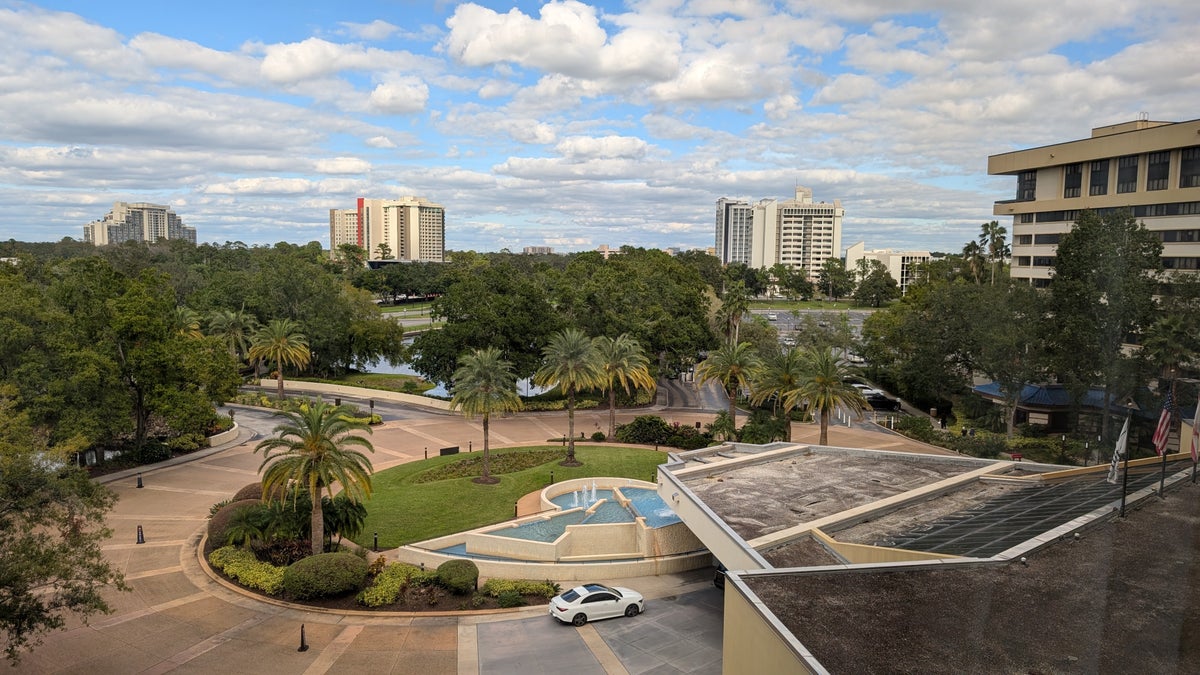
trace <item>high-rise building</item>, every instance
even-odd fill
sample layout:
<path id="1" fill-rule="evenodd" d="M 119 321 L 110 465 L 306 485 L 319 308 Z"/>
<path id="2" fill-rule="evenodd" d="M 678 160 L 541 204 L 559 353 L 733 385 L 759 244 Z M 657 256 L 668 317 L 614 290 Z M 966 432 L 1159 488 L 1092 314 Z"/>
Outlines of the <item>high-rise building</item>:
<path id="1" fill-rule="evenodd" d="M 813 279 L 828 258 L 840 257 L 843 210 L 840 201 L 814 203 L 811 189 L 797 186 L 794 199 L 782 200 L 764 199 L 751 206 L 748 202 L 724 198 L 717 201 L 716 241 L 717 255 L 723 264 L 741 262 L 752 268 L 769 268 L 777 264 L 803 270 Z"/>
<path id="2" fill-rule="evenodd" d="M 91 222 L 84 226 L 84 240 L 98 246 L 131 241 L 156 242 L 160 239 L 183 239 L 196 244 L 196 232 L 195 228 L 184 225 L 178 215 L 169 207 L 147 203 L 137 203 L 115 202 L 112 209 L 103 219 Z"/>
<path id="3" fill-rule="evenodd" d="M 722 264 L 741 263 L 749 265 L 751 261 L 751 246 L 753 227 L 753 210 L 748 201 L 722 198 L 716 202 L 716 248 Z"/>
<path id="4" fill-rule="evenodd" d="M 352 243 L 364 249 L 369 259 L 388 259 L 406 261 L 444 262 L 444 246 L 445 212 L 442 206 L 422 198 L 409 196 L 391 200 L 358 198 L 356 209 L 330 209 L 330 234 L 331 250 L 336 251 L 341 244 Z"/>
<path id="5" fill-rule="evenodd" d="M 1015 198 L 995 202 L 993 213 L 998 216 L 1011 216 L 1012 257 L 1011 276 L 1041 286 L 1048 285 L 1060 236 L 1070 231 L 1082 210 L 1090 209 L 1102 212 L 1128 207 L 1136 218 L 1163 240 L 1162 266 L 1168 270 L 1200 270 L 1200 120 L 1175 123 L 1142 119 L 1093 129 L 1090 138 L 989 156 L 988 174 L 1014 176 L 1017 180 Z"/>
<path id="6" fill-rule="evenodd" d="M 845 265 L 847 270 L 854 271 L 859 260 L 863 259 L 880 261 L 887 269 L 890 276 L 897 281 L 902 293 L 906 293 L 908 286 L 912 279 L 915 266 L 921 263 L 928 262 L 931 258 L 931 253 L 927 251 L 896 251 L 889 249 L 866 251 L 865 242 L 860 241 L 847 248 L 845 258 Z"/>

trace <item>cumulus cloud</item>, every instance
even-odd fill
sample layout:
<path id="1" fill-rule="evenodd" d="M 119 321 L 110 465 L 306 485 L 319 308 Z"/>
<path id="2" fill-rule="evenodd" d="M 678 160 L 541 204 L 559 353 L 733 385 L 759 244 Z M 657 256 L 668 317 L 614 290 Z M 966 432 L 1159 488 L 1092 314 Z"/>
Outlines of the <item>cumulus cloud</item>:
<path id="1" fill-rule="evenodd" d="M 638 159 L 645 156 L 648 145 L 643 139 L 632 137 L 608 136 L 599 138 L 580 136 L 575 136 L 562 139 L 556 146 L 556 151 L 566 158 L 572 160 L 581 160 L 597 158 L 627 158 Z"/>
<path id="2" fill-rule="evenodd" d="M 340 24 L 349 35 L 364 40 L 377 41 L 386 39 L 399 31 L 398 27 L 383 20 L 377 19 L 369 23 L 365 23 L 341 22 Z"/>
<path id="3" fill-rule="evenodd" d="M 429 96 L 428 86 L 416 78 L 398 78 L 376 86 L 370 95 L 369 101 L 372 108 L 379 112 L 391 114 L 398 114 L 418 112 L 424 109 Z"/>
<path id="4" fill-rule="evenodd" d="M 371 167 L 370 163 L 360 158 L 350 157 L 335 157 L 327 159 L 320 159 L 314 162 L 314 170 L 320 173 L 327 174 L 356 174 L 365 173 L 369 171 Z"/>

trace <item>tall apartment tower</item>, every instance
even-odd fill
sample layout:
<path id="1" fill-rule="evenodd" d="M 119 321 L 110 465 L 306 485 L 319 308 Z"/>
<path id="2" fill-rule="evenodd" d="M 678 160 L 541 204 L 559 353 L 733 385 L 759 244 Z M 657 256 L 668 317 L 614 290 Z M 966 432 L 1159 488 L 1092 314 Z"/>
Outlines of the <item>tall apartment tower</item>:
<path id="1" fill-rule="evenodd" d="M 717 255 L 723 264 L 737 263 L 750 264 L 753 226 L 753 210 L 748 201 L 722 198 L 716 201 L 716 245 Z"/>
<path id="2" fill-rule="evenodd" d="M 332 250 L 345 243 L 352 243 L 363 248 L 370 259 L 379 259 L 380 244 L 386 244 L 390 259 L 406 261 L 444 262 L 445 214 L 443 206 L 418 197 L 403 197 L 391 200 L 358 198 L 356 209 L 330 209 L 330 241 Z"/>
<path id="3" fill-rule="evenodd" d="M 844 209 L 839 201 L 814 203 L 811 189 L 797 186 L 794 199 L 782 200 L 764 199 L 751 206 L 748 202 L 723 199 L 717 201 L 717 251 L 723 264 L 741 262 L 753 268 L 768 268 L 778 264 L 806 271 L 810 278 L 815 278 L 826 260 L 840 255 Z"/>
<path id="4" fill-rule="evenodd" d="M 1166 270 L 1200 270 L 1200 120 L 1175 123 L 1144 119 L 1093 129 L 1090 138 L 990 156 L 988 160 L 988 174 L 1016 176 L 1016 198 L 995 202 L 993 215 L 1012 217 L 1012 277 L 1029 280 L 1033 285 L 1046 286 L 1050 281 L 1057 245 L 1062 235 L 1070 231 L 1082 210 L 1091 209 L 1101 212 L 1128 207 L 1136 218 L 1161 237 L 1164 245 L 1162 261 Z"/>
<path id="5" fill-rule="evenodd" d="M 330 250 L 336 253 L 341 245 L 350 244 L 364 248 L 364 233 L 359 221 L 357 209 L 330 209 L 329 215 L 330 221 Z"/>
<path id="6" fill-rule="evenodd" d="M 98 246 L 120 243 L 126 241 L 156 242 L 160 239 L 183 239 L 196 244 L 196 228 L 185 226 L 177 214 L 167 206 L 144 203 L 115 202 L 112 209 L 103 219 L 91 222 L 84 226 L 84 240 Z"/>

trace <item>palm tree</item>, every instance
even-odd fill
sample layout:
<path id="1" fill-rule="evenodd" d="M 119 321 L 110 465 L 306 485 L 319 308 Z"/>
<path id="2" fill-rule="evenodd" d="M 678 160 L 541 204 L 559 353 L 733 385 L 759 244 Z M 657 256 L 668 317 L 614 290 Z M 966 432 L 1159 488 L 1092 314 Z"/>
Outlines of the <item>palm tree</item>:
<path id="1" fill-rule="evenodd" d="M 807 405 L 815 417 L 819 417 L 820 430 L 819 445 L 828 445 L 828 427 L 832 411 L 838 408 L 844 408 L 852 412 L 860 412 L 866 408 L 868 403 L 859 391 L 845 382 L 847 377 L 855 374 L 855 370 L 849 366 L 829 347 L 804 352 L 803 360 L 804 377 L 797 388 L 786 393 L 784 397 L 785 404 L 793 406 L 803 403 Z"/>
<path id="2" fill-rule="evenodd" d="M 375 452 L 370 440 L 353 432 L 362 431 L 372 433 L 367 423 L 352 418 L 354 410 L 347 406 L 332 406 L 319 399 L 295 411 L 276 413 L 286 419 L 274 429 L 275 436 L 259 443 L 255 448 L 255 454 L 262 450 L 264 458 L 259 470 L 262 474 L 263 494 L 287 494 L 289 485 L 306 488 L 311 501 L 310 518 L 313 555 L 319 554 L 323 551 L 324 530 L 322 499 L 325 489 L 339 483 L 346 498 L 356 502 L 370 496 L 372 465 L 368 457 L 355 447 Z"/>
<path id="3" fill-rule="evenodd" d="M 727 340 L 734 342 L 738 340 L 741 319 L 749 308 L 749 295 L 743 281 L 736 281 L 731 284 L 722 297 L 722 304 L 718 311 L 718 319 L 725 330 Z"/>
<path id="4" fill-rule="evenodd" d="M 499 482 L 490 475 L 489 460 L 489 421 L 491 412 L 513 412 L 521 409 L 522 403 L 516 391 L 515 377 L 512 364 L 502 359 L 500 350 L 493 346 L 473 352 L 460 358 L 460 365 L 453 375 L 452 398 L 450 402 L 450 410 L 461 409 L 468 418 L 481 414 L 483 425 L 483 465 L 482 476 L 475 481 L 483 484 Z"/>
<path id="5" fill-rule="evenodd" d="M 604 336 L 595 339 L 594 343 L 604 377 L 604 389 L 609 393 L 609 428 L 607 438 L 611 441 L 615 432 L 615 414 L 616 392 L 618 384 L 628 396 L 635 389 L 654 389 L 655 382 L 648 369 L 649 361 L 637 340 L 627 334 L 622 334 L 615 339 Z"/>
<path id="6" fill-rule="evenodd" d="M 594 343 L 586 334 L 576 328 L 569 328 L 553 334 L 543 352 L 544 364 L 534 375 L 535 385 L 546 387 L 558 385 L 567 397 L 568 423 L 568 452 L 562 466 L 580 466 L 575 456 L 574 433 L 574 413 L 576 393 L 582 390 L 603 386 L 605 378 Z"/>
<path id="7" fill-rule="evenodd" d="M 804 354 L 800 349 L 790 348 L 766 360 L 762 368 L 752 382 L 752 403 L 758 405 L 772 397 L 776 407 L 782 407 L 785 421 L 785 440 L 791 442 L 791 412 L 795 406 L 795 401 L 788 398 L 785 394 L 798 388 L 805 377 L 805 363 Z"/>
<path id="8" fill-rule="evenodd" d="M 696 366 L 696 373 L 701 384 L 714 379 L 719 381 L 727 393 L 729 401 L 729 417 L 736 430 L 736 401 L 738 389 L 747 386 L 762 364 L 751 343 L 740 343 L 726 342 L 703 361 Z"/>
<path id="9" fill-rule="evenodd" d="M 976 284 L 981 283 L 982 268 L 986 261 L 984 255 L 984 249 L 977 241 L 969 241 L 963 248 L 962 255 L 964 262 L 967 266 Z"/>
<path id="10" fill-rule="evenodd" d="M 289 319 L 276 319 L 263 326 L 254 334 L 248 355 L 251 360 L 273 362 L 276 366 L 277 374 L 277 394 L 279 399 L 285 398 L 284 390 L 283 369 L 286 364 L 302 369 L 310 362 L 311 354 L 305 336 L 298 332 L 299 324 Z"/>
<path id="11" fill-rule="evenodd" d="M 209 315 L 208 322 L 209 335 L 216 337 L 225 344 L 231 356 L 236 362 L 240 362 L 249 349 L 252 336 L 259 327 L 257 321 L 254 316 L 243 311 L 223 310 L 216 310 Z"/>
<path id="12" fill-rule="evenodd" d="M 190 308 L 182 306 L 176 306 L 172 318 L 172 322 L 175 332 L 184 337 L 198 339 L 203 337 L 203 333 L 200 330 L 200 322 L 198 313 Z"/>
<path id="13" fill-rule="evenodd" d="M 996 221 L 992 221 L 984 223 L 981 228 L 981 233 L 978 240 L 991 265 L 991 285 L 995 284 L 996 266 L 997 262 L 1002 260 L 1010 255 L 1010 248 L 1006 242 L 1007 229 Z"/>

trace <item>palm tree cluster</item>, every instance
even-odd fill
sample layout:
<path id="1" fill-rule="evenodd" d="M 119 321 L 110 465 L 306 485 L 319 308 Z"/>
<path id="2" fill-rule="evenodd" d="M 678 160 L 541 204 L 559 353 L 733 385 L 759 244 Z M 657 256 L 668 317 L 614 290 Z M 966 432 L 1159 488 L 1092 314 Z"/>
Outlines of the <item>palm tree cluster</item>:
<path id="1" fill-rule="evenodd" d="M 615 431 L 616 392 L 619 387 L 628 395 L 639 389 L 652 390 L 656 386 L 649 370 L 649 361 L 638 341 L 625 333 L 613 339 L 605 336 L 591 338 L 578 329 L 570 328 L 554 333 L 543 350 L 543 364 L 532 379 L 539 386 L 560 388 L 567 400 L 568 422 L 566 466 L 578 466 L 575 449 L 574 414 L 577 394 L 590 390 L 601 390 L 609 395 L 609 439 Z M 453 377 L 451 410 L 460 410 L 468 417 L 482 416 L 483 425 L 483 473 L 478 482 L 496 482 L 489 474 L 489 420 L 492 412 L 512 412 L 521 409 L 521 400 L 516 391 L 516 380 L 511 362 L 505 359 L 499 349 L 488 347 L 462 356 Z"/>
<path id="2" fill-rule="evenodd" d="M 859 390 L 846 382 L 858 372 L 831 348 L 792 348 L 766 360 L 761 359 L 749 343 L 735 343 L 731 341 L 722 345 L 697 366 L 696 373 L 700 382 L 715 381 L 721 383 L 729 399 L 729 419 L 736 430 L 736 403 L 739 390 L 750 390 L 749 400 L 757 406 L 769 400 L 785 419 L 790 420 L 791 411 L 799 407 L 807 408 L 820 423 L 820 445 L 827 445 L 829 422 L 834 411 L 841 409 L 858 414 L 869 405 Z M 786 427 L 786 440 L 791 441 L 790 422 Z"/>

